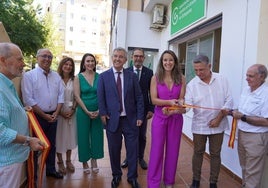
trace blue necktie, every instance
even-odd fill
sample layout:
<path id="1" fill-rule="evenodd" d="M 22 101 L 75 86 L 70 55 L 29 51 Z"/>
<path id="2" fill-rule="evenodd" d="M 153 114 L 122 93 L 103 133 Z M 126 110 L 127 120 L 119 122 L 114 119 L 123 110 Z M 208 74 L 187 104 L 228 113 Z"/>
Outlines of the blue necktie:
<path id="1" fill-rule="evenodd" d="M 140 80 L 140 69 L 136 69 L 137 75 L 138 76 L 138 80 Z"/>

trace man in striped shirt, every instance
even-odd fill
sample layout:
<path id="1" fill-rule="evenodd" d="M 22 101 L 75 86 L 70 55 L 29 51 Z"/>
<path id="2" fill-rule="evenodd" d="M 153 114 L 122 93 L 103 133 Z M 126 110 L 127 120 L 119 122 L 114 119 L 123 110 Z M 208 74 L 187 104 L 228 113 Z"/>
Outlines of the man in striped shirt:
<path id="1" fill-rule="evenodd" d="M 0 43 L 0 188 L 19 187 L 20 185 L 20 181 L 23 163 L 28 157 L 30 149 L 35 150 L 39 150 L 43 149 L 43 143 L 37 138 L 29 137 L 28 119 L 26 113 L 18 96 L 12 81 L 11 80 L 16 77 L 22 75 L 24 65 L 22 53 L 20 49 L 17 45 L 10 43 Z"/>

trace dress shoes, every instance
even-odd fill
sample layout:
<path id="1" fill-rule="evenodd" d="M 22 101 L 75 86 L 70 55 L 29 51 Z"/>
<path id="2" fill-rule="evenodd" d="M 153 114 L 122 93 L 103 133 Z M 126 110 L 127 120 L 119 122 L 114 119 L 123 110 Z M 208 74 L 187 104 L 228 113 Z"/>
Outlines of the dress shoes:
<path id="1" fill-rule="evenodd" d="M 121 165 L 121 168 L 127 168 L 128 167 L 128 163 L 126 158 Z"/>
<path id="2" fill-rule="evenodd" d="M 46 172 L 46 176 L 48 177 L 52 177 L 58 179 L 63 179 L 63 175 L 60 173 L 56 171 L 52 172 Z"/>
<path id="3" fill-rule="evenodd" d="M 200 181 L 196 180 L 193 180 L 191 185 L 190 188 L 199 188 L 200 186 Z"/>
<path id="4" fill-rule="evenodd" d="M 118 187 L 121 180 L 121 177 L 114 177 L 111 183 L 111 188 L 117 188 Z"/>
<path id="5" fill-rule="evenodd" d="M 140 159 L 142 160 L 139 160 L 140 167 L 144 170 L 145 170 L 149 167 L 148 166 L 144 159 Z"/>
<path id="6" fill-rule="evenodd" d="M 129 179 L 127 180 L 129 184 L 130 184 L 132 188 L 140 188 L 140 186 L 136 179 L 130 180 Z"/>

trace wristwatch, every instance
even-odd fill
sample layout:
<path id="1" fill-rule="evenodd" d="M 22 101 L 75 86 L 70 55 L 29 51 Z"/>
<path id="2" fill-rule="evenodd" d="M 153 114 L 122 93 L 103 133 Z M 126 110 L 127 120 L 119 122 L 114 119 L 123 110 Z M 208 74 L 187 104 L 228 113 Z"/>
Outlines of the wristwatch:
<path id="1" fill-rule="evenodd" d="M 29 146 L 30 144 L 31 137 L 27 136 L 26 139 L 23 144 L 25 146 Z"/>
<path id="2" fill-rule="evenodd" d="M 247 116 L 245 114 L 241 117 L 241 121 L 246 122 L 247 122 Z"/>

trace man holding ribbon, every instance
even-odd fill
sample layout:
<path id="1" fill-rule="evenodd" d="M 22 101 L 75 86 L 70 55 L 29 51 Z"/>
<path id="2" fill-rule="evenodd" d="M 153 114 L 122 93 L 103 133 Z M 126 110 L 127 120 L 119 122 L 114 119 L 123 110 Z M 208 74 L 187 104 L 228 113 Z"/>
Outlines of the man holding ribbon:
<path id="1" fill-rule="evenodd" d="M 27 115 L 17 94 L 14 86 L 11 79 L 22 75 L 24 64 L 22 52 L 18 46 L 12 43 L 0 43 L 0 112 L 0 188 L 20 187 L 20 183 L 23 163 L 28 157 L 30 149 L 33 150 L 43 150 L 44 144 L 37 138 L 33 137 L 29 137 L 29 128 Z"/>
<path id="2" fill-rule="evenodd" d="M 233 101 L 227 79 L 217 73 L 212 72 L 208 57 L 203 55 L 197 55 L 193 61 L 193 65 L 196 76 L 187 84 L 185 99 L 185 104 L 193 107 L 192 130 L 193 135 L 194 151 L 192 161 L 193 180 L 191 188 L 197 188 L 200 186 L 201 170 L 207 139 L 209 140 L 210 166 L 211 171 L 210 174 L 210 188 L 216 188 L 221 164 L 221 149 L 225 130 L 229 129 L 228 121 L 226 114 L 221 111 L 221 109 L 232 109 Z M 210 108 L 203 108 L 208 107 Z"/>
<path id="3" fill-rule="evenodd" d="M 265 163 L 265 159 L 268 153 L 268 85 L 264 83 L 267 76 L 267 69 L 264 65 L 260 64 L 255 64 L 248 68 L 246 75 L 246 79 L 248 83 L 248 87 L 245 88 L 242 92 L 237 110 L 232 111 L 233 118 L 238 119 L 237 125 L 238 127 L 238 153 L 239 157 L 240 165 L 242 169 L 242 187 L 247 188 L 260 187 L 261 179 L 264 171 Z"/>

